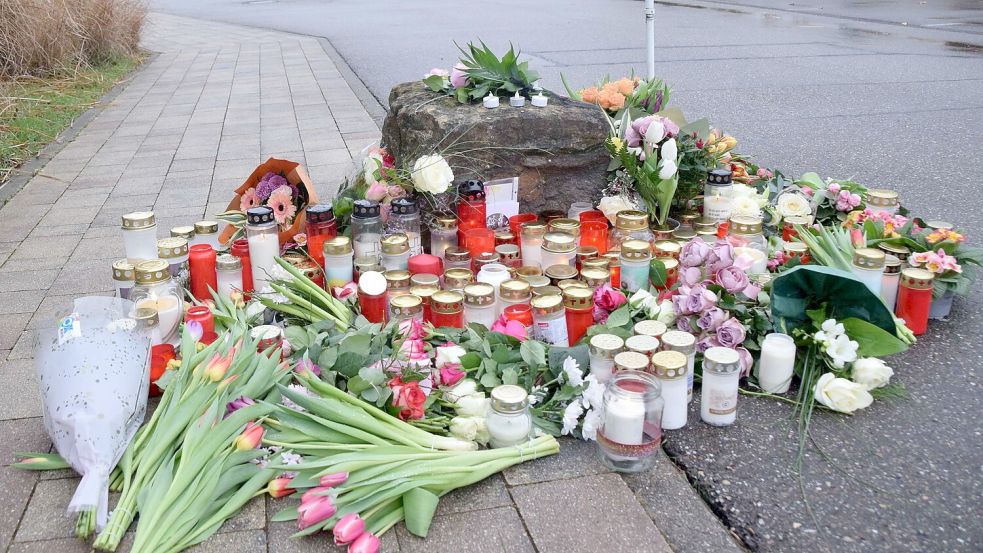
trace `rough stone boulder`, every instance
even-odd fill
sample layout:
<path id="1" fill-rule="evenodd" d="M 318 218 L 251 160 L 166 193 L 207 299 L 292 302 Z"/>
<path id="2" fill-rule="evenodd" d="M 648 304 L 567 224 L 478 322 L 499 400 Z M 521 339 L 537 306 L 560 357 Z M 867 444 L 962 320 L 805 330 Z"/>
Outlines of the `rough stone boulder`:
<path id="1" fill-rule="evenodd" d="M 479 104 L 461 105 L 452 98 L 431 92 L 420 81 L 399 84 L 390 91 L 389 102 L 390 108 L 383 126 L 382 143 L 399 159 L 409 163 L 418 156 L 437 151 L 461 152 L 471 160 L 456 156 L 448 160 L 455 169 L 456 182 L 476 177 L 485 180 L 520 176 L 519 200 L 522 210 L 567 209 L 573 201 L 597 201 L 604 186 L 608 155 L 604 146 L 608 126 L 599 108 L 544 92 L 550 98 L 547 108 L 533 107 L 528 100 L 523 108 L 510 107 L 507 98 L 502 98 L 499 108 L 488 109 Z"/>

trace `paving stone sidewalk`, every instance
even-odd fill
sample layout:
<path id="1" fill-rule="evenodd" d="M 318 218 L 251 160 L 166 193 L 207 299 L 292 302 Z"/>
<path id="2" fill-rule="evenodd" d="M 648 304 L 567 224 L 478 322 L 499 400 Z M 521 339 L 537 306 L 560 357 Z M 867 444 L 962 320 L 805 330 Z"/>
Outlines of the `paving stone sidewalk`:
<path id="1" fill-rule="evenodd" d="M 69 470 L 37 475 L 9 469 L 14 452 L 51 450 L 43 426 L 32 356 L 34 334 L 79 295 L 112 294 L 109 263 L 123 255 L 118 227 L 122 213 L 153 208 L 161 231 L 224 211 L 232 191 L 258 163 L 273 155 L 305 163 L 321 197 L 329 198 L 349 170 L 353 156 L 380 136 L 377 126 L 318 39 L 152 13 L 144 32 L 146 49 L 155 53 L 102 110 L 0 209 L 0 439 L 0 551 L 21 553 L 89 551 L 86 545 L 72 537 L 74 522 L 63 513 L 79 479 Z M 663 455 L 652 472 L 626 478 L 607 472 L 595 459 L 593 445 L 564 439 L 560 456 L 522 465 L 443 499 L 427 540 L 416 539 L 400 527 L 385 536 L 383 551 L 438 552 L 739 551 L 738 547 L 677 470 Z M 268 521 L 284 502 L 259 497 L 197 550 L 284 553 L 335 550 L 327 536 L 288 541 L 293 525 Z"/>

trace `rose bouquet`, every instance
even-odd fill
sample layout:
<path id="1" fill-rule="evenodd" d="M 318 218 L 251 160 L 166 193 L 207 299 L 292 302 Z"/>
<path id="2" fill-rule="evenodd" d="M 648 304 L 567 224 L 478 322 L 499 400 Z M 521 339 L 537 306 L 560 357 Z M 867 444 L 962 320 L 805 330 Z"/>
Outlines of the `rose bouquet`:
<path id="1" fill-rule="evenodd" d="M 864 200 L 866 196 L 867 188 L 861 184 L 851 180 L 836 180 L 830 179 L 822 180 L 815 172 L 807 172 L 794 182 L 799 192 L 811 198 L 811 212 L 815 214 L 815 223 L 825 225 L 838 224 L 847 219 L 849 213 L 855 210 L 864 208 Z"/>
<path id="2" fill-rule="evenodd" d="M 596 85 L 574 91 L 569 85 L 561 73 L 561 79 L 570 97 L 583 102 L 599 105 L 606 113 L 610 117 L 617 121 L 625 110 L 630 111 L 634 117 L 657 113 L 665 109 L 669 102 L 670 92 L 669 86 L 660 79 L 644 80 L 634 76 L 626 77 L 613 81 L 606 77 Z"/>
<path id="3" fill-rule="evenodd" d="M 480 100 L 487 95 L 502 96 L 522 95 L 528 97 L 533 89 L 533 85 L 539 78 L 538 73 L 528 67 L 528 61 L 518 62 L 519 54 L 512 46 L 500 59 L 481 41 L 480 47 L 468 42 L 466 49 L 459 47 L 463 55 L 458 62 L 450 71 L 444 69 L 434 68 L 424 76 L 423 83 L 434 92 L 441 92 L 453 97 L 460 103 L 465 104 Z"/>

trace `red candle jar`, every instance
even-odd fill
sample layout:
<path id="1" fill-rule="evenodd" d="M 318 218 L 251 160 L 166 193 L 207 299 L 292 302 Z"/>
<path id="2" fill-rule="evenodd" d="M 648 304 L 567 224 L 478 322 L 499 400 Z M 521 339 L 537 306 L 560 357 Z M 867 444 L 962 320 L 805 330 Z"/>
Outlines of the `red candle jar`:
<path id="1" fill-rule="evenodd" d="M 337 225 L 331 204 L 318 204 L 306 207 L 306 225 L 305 230 L 307 238 L 307 247 L 310 257 L 314 259 L 320 267 L 324 267 L 324 259 L 323 246 L 324 242 L 337 236 Z"/>
<path id="2" fill-rule="evenodd" d="M 808 225 L 811 220 L 807 217 L 792 216 L 784 218 L 782 229 L 782 239 L 786 242 L 790 242 L 798 236 L 795 230 L 795 225 Z"/>
<path id="3" fill-rule="evenodd" d="M 150 380 L 149 395 L 152 397 L 160 396 L 163 392 L 156 384 L 157 380 L 165 373 L 169 361 L 176 359 L 175 347 L 168 343 L 153 345 L 151 348 L 151 365 L 149 375 Z"/>
<path id="4" fill-rule="evenodd" d="M 608 246 L 608 226 L 606 222 L 594 221 L 587 221 L 580 224 L 580 246 L 590 246 L 596 248 L 599 254 L 603 254 L 607 252 Z"/>
<path id="5" fill-rule="evenodd" d="M 428 254 L 419 254 L 409 258 L 408 263 L 408 270 L 411 275 L 420 274 L 428 274 L 439 275 L 443 273 L 443 264 L 441 258 Z"/>
<path id="6" fill-rule="evenodd" d="M 248 243 L 247 239 L 239 239 L 234 241 L 231 247 L 231 254 L 239 258 L 241 263 L 243 293 L 250 293 L 253 289 L 253 284 L 251 272 L 251 266 Z"/>
<path id="7" fill-rule="evenodd" d="M 610 272 L 610 278 L 611 286 L 616 289 L 620 289 L 621 285 L 620 258 L 620 254 L 617 252 L 611 252 L 603 255 L 603 257 L 609 260 L 608 266 L 607 267 Z"/>
<path id="8" fill-rule="evenodd" d="M 494 252 L 495 248 L 495 241 L 494 230 L 483 227 L 481 228 L 471 228 L 464 231 L 464 243 L 470 254 L 472 259 L 476 258 L 482 253 L 487 253 Z"/>
<path id="9" fill-rule="evenodd" d="M 358 302 L 363 316 L 372 323 L 386 323 L 388 316 L 387 283 L 386 279 L 380 272 L 368 271 L 361 275 L 357 286 L 358 290 Z"/>
<path id="10" fill-rule="evenodd" d="M 583 337 L 589 327 L 594 324 L 593 313 L 593 291 L 585 287 L 568 287 L 563 292 L 563 299 L 569 344 L 574 345 Z"/>
<path id="11" fill-rule="evenodd" d="M 214 317 L 211 310 L 208 306 L 200 305 L 189 307 L 185 314 L 184 321 L 187 323 L 194 321 L 199 323 L 202 327 L 204 333 L 210 332 L 214 332 L 215 328 L 214 323 Z"/>
<path id="12" fill-rule="evenodd" d="M 433 323 L 432 314 L 432 295 L 441 290 L 437 284 L 420 284 L 411 286 L 409 293 L 421 297 L 423 309 L 423 318 L 424 322 Z"/>
<path id="13" fill-rule="evenodd" d="M 586 260 L 597 258 L 599 254 L 598 248 L 594 246 L 581 246 L 577 248 L 576 267 L 580 271 L 583 267 L 583 262 Z"/>
<path id="14" fill-rule="evenodd" d="M 467 229 L 479 228 L 486 228 L 486 200 L 483 182 L 478 180 L 467 180 L 458 187 L 459 200 L 457 205 L 459 242 L 465 244 L 464 233 Z M 492 242 L 492 249 L 495 243 Z"/>
<path id="15" fill-rule="evenodd" d="M 431 317 L 433 326 L 438 327 L 464 328 L 464 318 L 463 305 L 464 299 L 463 294 L 455 291 L 442 290 L 434 293 L 431 297 Z"/>
<path id="16" fill-rule="evenodd" d="M 586 222 L 591 221 L 601 222 L 606 225 L 608 224 L 608 220 L 604 213 L 598 210 L 590 210 L 579 213 L 579 219 L 582 224 Z"/>
<path id="17" fill-rule="evenodd" d="M 678 281 L 679 271 L 679 261 L 671 258 L 664 258 L 660 260 L 666 268 L 666 280 L 665 284 L 661 286 L 656 286 L 653 282 L 653 286 L 658 290 L 663 291 L 671 289 L 674 284 Z"/>
<path id="18" fill-rule="evenodd" d="M 896 315 L 904 320 L 907 327 L 917 336 L 924 334 L 927 330 L 927 324 L 931 305 L 934 274 L 926 270 L 917 268 L 906 268 L 901 273 L 895 311 Z"/>
<path id="19" fill-rule="evenodd" d="M 786 242 L 783 247 L 783 254 L 789 259 L 797 258 L 800 264 L 808 264 L 811 259 L 809 255 L 809 251 L 807 245 L 801 242 Z"/>
<path id="20" fill-rule="evenodd" d="M 538 218 L 536 214 L 532 213 L 520 213 L 509 218 L 509 225 L 511 233 L 515 236 L 521 236 L 521 226 L 523 223 L 536 221 Z"/>
<path id="21" fill-rule="evenodd" d="M 518 241 L 515 235 L 509 231 L 503 230 L 499 230 L 495 232 L 495 246 L 497 247 L 501 245 L 508 245 L 506 244 L 518 245 Z"/>
<path id="22" fill-rule="evenodd" d="M 516 321 L 520 323 L 528 329 L 532 327 L 533 324 L 532 309 L 530 304 L 526 303 L 522 304 L 516 304 L 506 307 L 503 312 L 507 321 Z"/>
<path id="23" fill-rule="evenodd" d="M 217 290 L 216 251 L 208 244 L 194 244 L 189 249 L 189 262 L 191 291 L 195 298 L 202 302 L 211 298 L 211 290 Z"/>

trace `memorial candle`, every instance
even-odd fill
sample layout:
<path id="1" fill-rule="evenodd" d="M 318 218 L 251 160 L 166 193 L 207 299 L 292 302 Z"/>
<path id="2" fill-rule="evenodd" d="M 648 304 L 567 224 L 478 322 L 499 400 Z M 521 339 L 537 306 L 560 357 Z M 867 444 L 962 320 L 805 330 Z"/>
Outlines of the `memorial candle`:
<path id="1" fill-rule="evenodd" d="M 210 244 L 202 243 L 191 246 L 189 252 L 190 280 L 191 292 L 198 301 L 204 301 L 212 298 L 211 291 L 218 289 L 217 281 L 216 252 Z"/>
<path id="2" fill-rule="evenodd" d="M 388 317 L 387 282 L 382 273 L 374 271 L 368 271 L 360 276 L 358 283 L 358 302 L 363 316 L 372 323 L 385 323 Z"/>
<path id="3" fill-rule="evenodd" d="M 789 390 L 795 362 L 796 348 L 794 341 L 790 335 L 775 332 L 767 335 L 761 345 L 761 353 L 758 374 L 758 383 L 762 390 L 768 393 L 783 394 Z"/>

